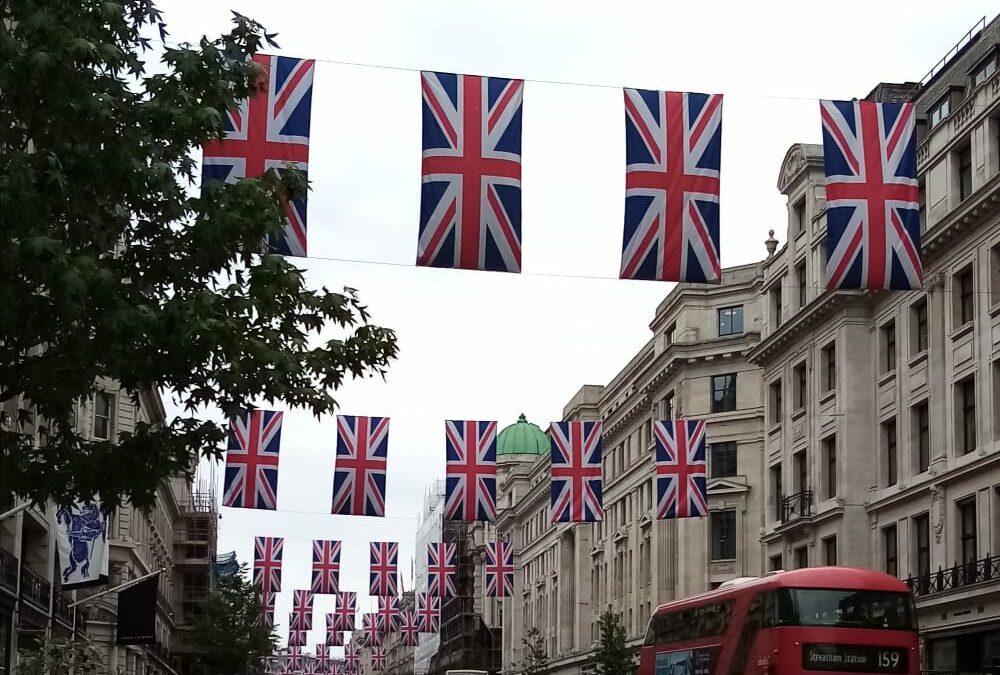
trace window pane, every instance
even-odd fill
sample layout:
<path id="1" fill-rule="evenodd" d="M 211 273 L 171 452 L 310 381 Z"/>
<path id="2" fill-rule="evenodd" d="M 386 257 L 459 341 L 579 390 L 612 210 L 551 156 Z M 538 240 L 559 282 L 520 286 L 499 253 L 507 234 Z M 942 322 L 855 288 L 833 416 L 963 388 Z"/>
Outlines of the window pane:
<path id="1" fill-rule="evenodd" d="M 711 473 L 712 477 L 724 477 L 737 475 L 737 446 L 735 442 L 724 442 L 711 444 Z"/>
<path id="2" fill-rule="evenodd" d="M 736 410 L 736 374 L 712 376 L 712 412 L 721 412 Z"/>
<path id="3" fill-rule="evenodd" d="M 728 560 L 736 558 L 736 514 L 734 510 L 711 513 L 711 522 L 712 560 Z"/>

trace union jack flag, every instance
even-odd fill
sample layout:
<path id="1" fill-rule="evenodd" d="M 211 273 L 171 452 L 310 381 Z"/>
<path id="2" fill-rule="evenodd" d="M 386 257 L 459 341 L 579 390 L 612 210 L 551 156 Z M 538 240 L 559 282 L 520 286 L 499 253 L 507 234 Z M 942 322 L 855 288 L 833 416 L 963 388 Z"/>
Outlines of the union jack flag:
<path id="1" fill-rule="evenodd" d="M 514 575 L 514 562 L 513 547 L 509 541 L 499 540 L 495 542 L 486 542 L 485 547 L 485 553 L 486 559 L 484 567 L 485 581 L 485 593 L 487 597 L 509 597 L 513 595 Z"/>
<path id="2" fill-rule="evenodd" d="M 389 418 L 337 415 L 337 453 L 334 482 L 332 513 L 350 515 L 384 516 Z"/>
<path id="3" fill-rule="evenodd" d="M 376 645 L 371 648 L 371 657 L 372 667 L 374 672 L 381 672 L 385 670 L 386 662 L 386 657 L 384 648 L 380 645 Z"/>
<path id="4" fill-rule="evenodd" d="M 329 646 L 344 646 L 344 632 L 339 630 L 337 622 L 338 620 L 335 614 L 328 614 L 327 619 L 326 644 Z"/>
<path id="5" fill-rule="evenodd" d="M 602 495 L 602 425 L 600 421 L 588 422 L 551 422 L 550 432 L 551 440 L 551 522 L 582 522 L 599 521 L 603 519 Z"/>
<path id="6" fill-rule="evenodd" d="M 340 592 L 337 597 L 333 614 L 335 618 L 335 624 L 338 630 L 343 631 L 353 631 L 355 627 L 356 617 L 356 592 Z"/>
<path id="7" fill-rule="evenodd" d="M 879 103 L 868 101 L 838 101 L 822 100 L 821 110 L 826 181 L 827 255 L 827 287 L 831 289 L 846 288 L 911 290 L 922 288 L 923 274 L 920 253 L 919 196 L 916 172 L 916 147 L 914 107 L 912 103 Z"/>
<path id="8" fill-rule="evenodd" d="M 428 593 L 436 597 L 452 597 L 456 595 L 455 578 L 457 574 L 456 555 L 456 545 L 452 543 L 429 543 L 427 552 Z"/>
<path id="9" fill-rule="evenodd" d="M 325 643 L 317 643 L 315 646 L 315 655 L 317 660 L 325 672 L 330 660 L 330 656 L 329 645 Z"/>
<path id="10" fill-rule="evenodd" d="M 669 519 L 708 516 L 706 493 L 706 459 L 705 422 L 685 420 L 656 421 L 654 425 L 656 465 L 657 515 L 658 519 Z"/>
<path id="11" fill-rule="evenodd" d="M 440 623 L 441 599 L 433 596 L 426 592 L 417 593 L 417 613 L 420 632 L 427 633 L 435 633 L 439 632 Z"/>
<path id="12" fill-rule="evenodd" d="M 412 647 L 418 645 L 419 635 L 419 620 L 415 612 L 409 610 L 402 612 L 399 630 L 401 634 L 401 640 L 404 646 Z"/>
<path id="13" fill-rule="evenodd" d="M 381 644 L 381 632 L 378 625 L 378 618 L 376 614 L 372 613 L 365 613 L 362 618 L 362 630 L 365 643 L 369 647 Z"/>
<path id="14" fill-rule="evenodd" d="M 278 482 L 278 468 L 280 437 L 283 413 L 274 411 L 252 410 L 231 420 L 226 460 L 223 505 L 229 507 L 275 510 Z"/>
<path id="15" fill-rule="evenodd" d="M 312 580 L 311 589 L 314 594 L 335 594 L 339 592 L 339 579 L 341 548 L 341 542 L 330 540 L 313 540 Z"/>
<path id="16" fill-rule="evenodd" d="M 325 672 L 318 660 L 312 659 L 308 659 L 305 666 L 304 675 L 319 675 Z"/>
<path id="17" fill-rule="evenodd" d="M 626 186 L 624 234 L 620 278 L 627 279 L 718 283 L 722 277 L 719 256 L 719 191 L 722 108 L 722 96 L 625 88 L 624 95 L 626 118 Z"/>
<path id="18" fill-rule="evenodd" d="M 286 660 L 286 667 L 294 671 L 301 668 L 303 663 L 302 646 L 295 646 L 289 645 Z"/>
<path id="19" fill-rule="evenodd" d="M 373 596 L 397 596 L 398 543 L 392 542 L 371 542 L 370 547 L 370 587 L 369 594 Z"/>
<path id="20" fill-rule="evenodd" d="M 345 664 L 349 671 L 357 671 L 359 662 L 358 645 L 352 640 L 345 648 Z"/>
<path id="21" fill-rule="evenodd" d="M 398 597 L 392 596 L 378 597 L 378 610 L 377 614 L 379 630 L 384 633 L 395 632 L 399 630 L 400 612 L 400 602 Z"/>
<path id="22" fill-rule="evenodd" d="M 234 183 L 243 178 L 258 178 L 270 169 L 294 166 L 305 173 L 308 168 L 308 158 L 314 61 L 259 54 L 253 56 L 254 62 L 264 69 L 266 86 L 225 116 L 223 139 L 207 142 L 203 148 L 203 179 Z M 304 198 L 285 204 L 286 222 L 281 235 L 269 237 L 267 244 L 270 251 L 285 255 L 306 256 L 306 202 Z"/>
<path id="23" fill-rule="evenodd" d="M 306 629 L 290 628 L 288 634 L 288 645 L 291 647 L 304 647 L 307 642 L 307 636 L 308 632 Z M 290 616 L 290 623 L 295 620 L 295 615 L 293 612 Z"/>
<path id="24" fill-rule="evenodd" d="M 521 263 L 521 127 L 523 81 L 424 71 L 421 75 L 422 90 L 423 144 L 421 207 L 417 265 L 451 268 L 519 272 Z"/>
<path id="25" fill-rule="evenodd" d="M 261 609 L 262 623 L 269 628 L 273 629 L 274 625 L 275 601 L 276 593 L 264 590 L 261 596 Z"/>
<path id="26" fill-rule="evenodd" d="M 275 537 L 255 537 L 255 545 L 253 575 L 254 584 L 263 591 L 269 593 L 274 593 L 281 590 L 281 568 L 283 552 L 283 538 Z"/>
<path id="27" fill-rule="evenodd" d="M 497 423 L 493 421 L 446 421 L 446 517 L 451 520 L 478 521 L 493 521 L 496 516 L 496 441 Z"/>
<path id="28" fill-rule="evenodd" d="M 312 616 L 314 596 L 312 592 L 304 590 L 294 590 L 293 595 L 292 620 L 290 624 L 293 629 L 300 630 L 312 630 Z"/>

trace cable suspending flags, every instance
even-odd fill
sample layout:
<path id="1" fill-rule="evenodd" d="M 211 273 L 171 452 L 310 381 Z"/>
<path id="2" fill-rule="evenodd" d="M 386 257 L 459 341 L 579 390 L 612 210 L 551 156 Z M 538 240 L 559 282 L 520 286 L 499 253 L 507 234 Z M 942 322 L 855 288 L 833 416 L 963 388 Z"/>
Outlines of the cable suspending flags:
<path id="1" fill-rule="evenodd" d="M 445 517 L 450 520 L 473 521 L 493 521 L 496 516 L 496 461 L 497 423 L 493 421 L 460 421 L 450 420 L 445 422 L 446 450 L 446 474 Z"/>
<path id="2" fill-rule="evenodd" d="M 657 519 L 703 517 L 709 515 L 706 487 L 706 426 L 704 421 L 684 420 L 656 421 L 654 425 L 657 510 Z"/>
<path id="3" fill-rule="evenodd" d="M 877 103 L 869 101 L 824 101 L 820 102 L 826 181 L 827 259 L 827 288 L 916 290 L 924 285 L 920 252 L 919 191 L 917 178 L 915 114 L 913 103 Z"/>
<path id="4" fill-rule="evenodd" d="M 332 510 L 334 514 L 351 515 L 384 516 L 389 424 L 389 418 L 342 415 L 337 415 L 337 443 Z"/>
<path id="5" fill-rule="evenodd" d="M 550 508 L 552 522 L 592 522 L 603 520 L 602 483 L 602 423 L 598 421 L 583 422 L 579 421 L 552 422 L 550 426 L 551 452 L 550 478 L 551 482 L 551 501 Z"/>

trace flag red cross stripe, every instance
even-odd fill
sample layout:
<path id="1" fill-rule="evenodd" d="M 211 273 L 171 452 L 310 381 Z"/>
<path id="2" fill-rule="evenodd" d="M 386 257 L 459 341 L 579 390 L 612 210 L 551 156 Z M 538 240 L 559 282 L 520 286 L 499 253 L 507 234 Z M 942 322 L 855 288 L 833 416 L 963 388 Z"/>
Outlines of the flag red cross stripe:
<path id="1" fill-rule="evenodd" d="M 272 577 L 276 572 L 280 573 L 281 561 L 275 558 L 274 547 L 275 549 L 273 538 L 265 538 L 263 548 L 263 557 L 255 559 L 255 567 L 260 571 L 262 587 L 268 590 L 270 590 Z"/>
<path id="2" fill-rule="evenodd" d="M 551 478 L 567 478 L 571 484 L 572 503 L 571 512 L 573 521 L 582 521 L 584 517 L 584 492 L 588 480 L 602 478 L 602 470 L 600 466 L 584 466 L 583 452 L 586 441 L 583 437 L 583 424 L 569 423 L 569 430 L 570 439 L 569 450 L 571 457 L 570 465 L 551 465 Z"/>
<path id="3" fill-rule="evenodd" d="M 456 448 L 464 447 L 464 462 L 449 462 L 447 466 L 447 473 L 451 475 L 460 475 L 465 477 L 464 516 L 466 520 L 477 521 L 477 502 L 479 481 L 480 477 L 487 478 L 496 476 L 495 465 L 486 465 L 479 463 L 478 454 L 480 447 L 480 443 L 484 444 L 488 443 L 488 432 L 480 439 L 477 432 L 478 424 L 474 421 L 465 421 L 465 429 L 464 440 L 453 433 L 452 425 L 446 425 L 446 429 L 452 443 Z"/>
<path id="4" fill-rule="evenodd" d="M 237 422 L 232 425 L 240 445 L 245 452 L 236 452 L 228 451 L 227 456 L 227 463 L 232 466 L 245 466 L 244 480 L 246 489 L 251 495 L 248 501 L 255 504 L 256 498 L 253 493 L 259 467 L 278 467 L 278 455 L 269 453 L 263 454 L 261 444 L 261 437 L 269 438 L 274 427 L 281 423 L 281 415 L 273 414 L 267 426 L 262 433 L 261 424 L 263 411 L 255 410 L 250 412 L 247 427 L 249 434 L 249 439 L 244 435 Z"/>
<path id="5" fill-rule="evenodd" d="M 827 203 L 841 200 L 866 202 L 868 227 L 858 229 L 848 248 L 853 251 L 860 245 L 862 236 L 866 238 L 867 277 L 862 284 L 869 288 L 882 288 L 888 286 L 886 276 L 890 271 L 886 263 L 886 214 L 888 202 L 915 202 L 916 188 L 909 184 L 886 182 L 883 174 L 881 136 L 877 103 L 862 102 L 858 105 L 859 120 L 864 157 L 863 181 L 847 182 L 827 178 L 826 193 Z M 821 109 L 826 127 L 837 139 L 853 169 L 860 174 L 860 167 L 856 158 L 848 151 L 849 145 L 823 105 Z M 894 131 L 887 143 L 887 155 L 891 155 L 895 146 L 902 140 L 901 135 L 907 124 L 907 119 L 912 113 L 912 106 L 902 106 Z M 896 215 L 892 213 L 893 227 L 899 230 L 908 254 L 913 260 L 919 259 L 918 253 L 909 245 L 910 241 Z M 853 260 L 853 255 L 844 255 L 837 269 L 830 276 L 831 280 L 841 279 Z"/>
<path id="6" fill-rule="evenodd" d="M 675 482 L 677 493 L 676 503 L 677 515 L 681 516 L 687 514 L 688 508 L 688 498 L 689 478 L 693 476 L 705 476 L 705 468 L 702 464 L 694 465 L 689 465 L 687 455 L 689 444 L 687 424 L 683 423 L 674 425 L 676 438 L 675 449 L 675 455 L 676 463 L 664 464 L 658 463 L 656 467 L 657 476 L 676 476 Z M 666 438 L 660 438 L 665 447 L 669 447 Z"/>
<path id="7" fill-rule="evenodd" d="M 718 176 L 694 175 L 685 173 L 684 160 L 684 117 L 683 113 L 684 95 L 680 92 L 664 92 L 661 100 L 666 154 L 663 171 L 629 170 L 626 174 L 626 189 L 651 189 L 664 191 L 665 213 L 664 222 L 659 222 L 659 216 L 623 273 L 624 278 L 633 276 L 654 237 L 665 229 L 662 277 L 666 279 L 680 278 L 681 255 L 667 255 L 681 249 L 684 198 L 685 192 L 719 195 L 720 181 Z M 660 160 L 653 131 L 646 125 L 641 114 L 629 96 L 625 96 L 625 104 L 629 114 L 657 162 Z M 710 97 L 701 113 L 701 123 L 691 132 L 691 144 L 694 145 L 717 106 L 721 104 L 721 97 Z M 703 227 L 695 227 L 707 251 L 715 249 Z M 690 217 L 697 223 L 702 220 L 693 204 L 689 204 Z"/>
<path id="8" fill-rule="evenodd" d="M 423 157 L 423 174 L 462 174 L 462 186 L 460 223 L 463 223 L 459 267 L 467 269 L 478 269 L 480 257 L 481 194 L 484 176 L 497 176 L 520 181 L 521 165 L 517 160 L 483 157 L 482 145 L 484 133 L 482 115 L 483 77 L 462 75 L 460 79 L 463 110 L 462 157 L 429 156 Z M 518 250 L 518 244 L 512 228 L 503 215 L 498 199 L 491 189 L 487 198 L 499 221 L 504 224 L 503 231 L 511 250 Z M 495 113 L 488 122 L 488 128 L 492 129 L 499 114 L 510 101 L 521 82 L 512 80 L 505 95 L 495 106 Z M 425 249 L 425 259 L 417 262 L 427 266 L 449 228 L 440 227 Z M 436 112 L 439 120 L 447 119 L 430 86 L 424 80 L 422 87 L 427 99 Z M 445 131 L 453 145 L 458 146 L 458 135 L 445 121 Z M 455 205 L 451 205 L 443 220 L 448 221 L 454 218 Z"/>
<path id="9" fill-rule="evenodd" d="M 384 458 L 369 458 L 368 453 L 369 439 L 371 435 L 369 427 L 370 421 L 368 417 L 358 416 L 356 420 L 356 436 L 353 455 L 337 455 L 336 462 L 340 468 L 354 468 L 354 481 L 353 488 L 355 509 L 360 513 L 365 513 L 365 486 L 370 477 L 369 472 L 386 471 L 388 461 Z M 381 424 L 386 424 L 387 420 L 383 418 Z"/>
<path id="10" fill-rule="evenodd" d="M 309 594 L 301 593 L 296 598 L 296 603 L 293 608 L 293 612 L 302 616 L 311 614 L 312 610 Z"/>

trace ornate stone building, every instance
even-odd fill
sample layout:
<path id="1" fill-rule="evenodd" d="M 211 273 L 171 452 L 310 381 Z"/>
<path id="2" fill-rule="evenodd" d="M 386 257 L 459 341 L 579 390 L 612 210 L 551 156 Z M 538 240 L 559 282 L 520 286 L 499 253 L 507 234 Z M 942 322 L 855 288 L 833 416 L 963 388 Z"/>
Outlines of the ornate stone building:
<path id="1" fill-rule="evenodd" d="M 156 620 L 156 643 L 151 646 L 116 646 L 117 593 L 111 593 L 79 605 L 75 612 L 69 604 L 100 592 L 106 587 L 67 592 L 60 590 L 55 538 L 48 513 L 32 507 L 0 522 L 0 675 L 12 672 L 19 655 L 33 651 L 47 637 L 68 637 L 74 629 L 90 638 L 104 657 L 108 674 L 179 675 L 191 671 L 193 650 L 189 637 L 190 627 L 209 591 L 216 546 L 217 513 L 212 493 L 198 494 L 192 482 L 177 477 L 162 484 L 153 510 L 147 515 L 126 504 L 112 512 L 109 521 L 110 553 L 110 587 L 161 569 Z M 101 382 L 98 394 L 77 409 L 77 423 L 84 434 L 95 439 L 112 439 L 132 431 L 137 420 L 156 425 L 165 419 L 160 395 L 151 391 L 140 392 L 136 399 L 110 382 Z M 0 513 L 16 504 L 8 495 L 0 502 Z M 26 428 L 39 442 L 44 436 L 44 428 Z"/>

